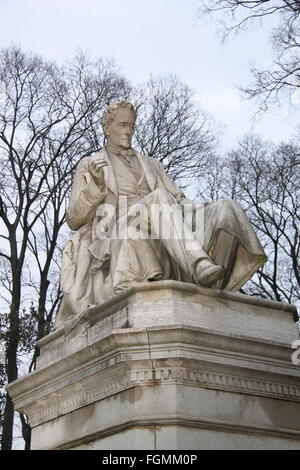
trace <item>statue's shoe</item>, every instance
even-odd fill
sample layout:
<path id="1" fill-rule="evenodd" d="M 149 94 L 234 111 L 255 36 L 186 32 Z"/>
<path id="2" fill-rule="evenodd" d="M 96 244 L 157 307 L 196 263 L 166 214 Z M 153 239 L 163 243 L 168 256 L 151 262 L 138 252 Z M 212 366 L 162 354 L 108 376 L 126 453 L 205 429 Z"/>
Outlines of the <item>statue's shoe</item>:
<path id="1" fill-rule="evenodd" d="M 219 265 L 215 265 L 205 260 L 206 261 L 200 261 L 197 266 L 195 276 L 197 281 L 200 286 L 207 287 L 211 287 L 218 281 L 224 278 L 225 272 L 224 268 Z"/>

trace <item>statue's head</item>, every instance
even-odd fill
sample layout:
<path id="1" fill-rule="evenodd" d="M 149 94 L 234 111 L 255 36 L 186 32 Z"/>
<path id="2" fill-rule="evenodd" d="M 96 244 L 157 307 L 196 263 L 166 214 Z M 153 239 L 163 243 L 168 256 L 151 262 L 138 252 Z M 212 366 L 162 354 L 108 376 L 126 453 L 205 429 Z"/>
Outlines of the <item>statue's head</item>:
<path id="1" fill-rule="evenodd" d="M 125 149 L 131 148 L 131 142 L 134 130 L 136 117 L 136 112 L 131 102 L 125 100 L 113 103 L 105 110 L 101 119 L 101 124 L 108 143 L 110 145 L 121 147 Z"/>

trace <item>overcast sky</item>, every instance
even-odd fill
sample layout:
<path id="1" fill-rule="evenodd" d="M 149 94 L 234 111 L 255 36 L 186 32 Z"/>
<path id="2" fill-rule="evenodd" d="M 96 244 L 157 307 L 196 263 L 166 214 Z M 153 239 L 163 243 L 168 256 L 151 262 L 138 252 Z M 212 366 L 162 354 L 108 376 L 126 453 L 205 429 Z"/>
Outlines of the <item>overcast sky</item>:
<path id="1" fill-rule="evenodd" d="M 255 104 L 241 99 L 236 85 L 247 83 L 250 63 L 263 66 L 271 60 L 267 31 L 268 25 L 254 31 L 238 35 L 222 47 L 216 33 L 216 26 L 208 19 L 196 21 L 196 10 L 201 0 L 26 0 L 0 0 L 0 43 L 2 47 L 14 42 L 29 50 L 39 53 L 49 58 L 61 61 L 72 56 L 79 47 L 87 50 L 95 57 L 100 56 L 114 58 L 124 74 L 135 84 L 148 79 L 150 74 L 155 75 L 173 72 L 194 90 L 199 104 L 213 115 L 218 122 L 225 126 L 223 141 L 223 148 L 231 148 L 246 132 L 256 132 L 276 142 L 291 139 L 295 133 L 295 128 L 300 118 L 300 113 L 286 107 L 268 112 L 259 122 L 252 122 L 256 108 Z"/>

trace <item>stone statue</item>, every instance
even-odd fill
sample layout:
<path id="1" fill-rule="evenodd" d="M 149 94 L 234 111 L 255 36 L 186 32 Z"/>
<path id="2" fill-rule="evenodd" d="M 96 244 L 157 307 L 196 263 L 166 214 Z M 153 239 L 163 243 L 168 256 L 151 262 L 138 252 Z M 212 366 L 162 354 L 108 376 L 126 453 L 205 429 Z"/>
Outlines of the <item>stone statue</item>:
<path id="1" fill-rule="evenodd" d="M 61 274 L 61 285 L 63 293 L 63 302 L 56 321 L 56 329 L 67 319 L 84 311 L 88 306 L 100 304 L 116 293 L 140 282 L 173 279 L 206 287 L 215 287 L 226 290 L 237 290 L 266 262 L 266 255 L 250 223 L 239 204 L 230 199 L 213 202 L 196 203 L 188 199 L 168 176 L 157 159 L 144 156 L 131 147 L 131 143 L 135 125 L 136 113 L 132 104 L 128 100 L 110 104 L 104 113 L 101 122 L 107 141 L 106 145 L 98 154 L 84 158 L 79 162 L 75 174 L 66 215 L 67 223 L 74 233 L 66 245 L 63 256 Z M 169 232 L 161 235 L 165 228 Z"/>

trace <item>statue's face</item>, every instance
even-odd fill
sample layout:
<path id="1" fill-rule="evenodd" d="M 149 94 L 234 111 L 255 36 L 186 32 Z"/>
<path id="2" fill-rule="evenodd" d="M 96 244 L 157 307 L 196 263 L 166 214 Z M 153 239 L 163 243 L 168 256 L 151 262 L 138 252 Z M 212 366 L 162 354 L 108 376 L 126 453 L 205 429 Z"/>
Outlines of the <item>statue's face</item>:
<path id="1" fill-rule="evenodd" d="M 108 143 L 117 146 L 127 149 L 131 147 L 131 142 L 134 130 L 135 124 L 135 117 L 133 113 L 130 109 L 120 108 L 115 113 L 113 122 L 108 127 L 106 134 L 107 136 Z"/>

